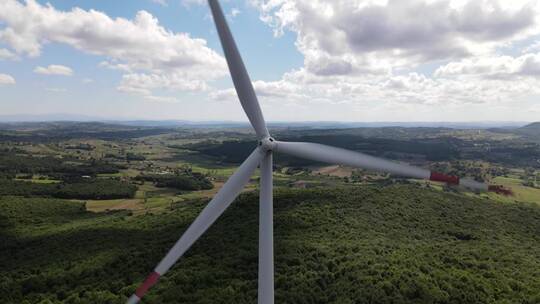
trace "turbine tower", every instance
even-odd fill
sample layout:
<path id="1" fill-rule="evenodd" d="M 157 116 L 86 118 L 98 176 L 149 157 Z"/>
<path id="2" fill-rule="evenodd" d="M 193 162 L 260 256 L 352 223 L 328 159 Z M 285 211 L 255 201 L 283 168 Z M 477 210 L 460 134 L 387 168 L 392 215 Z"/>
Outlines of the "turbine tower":
<path id="1" fill-rule="evenodd" d="M 510 191 L 498 186 L 492 186 L 469 179 L 461 179 L 455 176 L 450 176 L 420 168 L 398 163 L 356 152 L 320 144 L 301 142 L 286 142 L 274 140 L 269 133 L 257 97 L 218 0 L 208 0 L 236 91 L 242 106 L 259 140 L 257 147 L 232 175 L 151 273 L 128 300 L 127 304 L 136 304 L 147 292 L 176 262 L 193 244 L 218 218 L 234 200 L 243 189 L 258 166 L 261 170 L 260 189 L 259 255 L 258 284 L 258 304 L 274 304 L 273 205 L 272 187 L 273 152 L 283 153 L 316 161 L 349 166 L 388 173 L 400 176 L 442 182 L 452 185 L 459 185 L 477 191 L 491 191 L 506 194 Z"/>

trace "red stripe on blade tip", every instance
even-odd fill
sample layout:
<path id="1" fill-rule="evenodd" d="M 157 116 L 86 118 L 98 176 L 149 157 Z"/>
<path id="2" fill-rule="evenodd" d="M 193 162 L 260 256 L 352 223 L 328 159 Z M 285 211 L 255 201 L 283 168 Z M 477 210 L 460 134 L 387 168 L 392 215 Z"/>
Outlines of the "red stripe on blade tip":
<path id="1" fill-rule="evenodd" d="M 160 277 L 160 276 L 161 275 L 156 272 L 152 272 L 146 279 L 139 287 L 135 293 L 139 298 L 142 298 L 152 286 L 156 284 Z"/>
<path id="2" fill-rule="evenodd" d="M 459 183 L 459 177 L 455 176 L 451 176 L 436 172 L 431 172 L 430 179 L 431 181 L 444 182 L 449 184 L 458 185 Z"/>

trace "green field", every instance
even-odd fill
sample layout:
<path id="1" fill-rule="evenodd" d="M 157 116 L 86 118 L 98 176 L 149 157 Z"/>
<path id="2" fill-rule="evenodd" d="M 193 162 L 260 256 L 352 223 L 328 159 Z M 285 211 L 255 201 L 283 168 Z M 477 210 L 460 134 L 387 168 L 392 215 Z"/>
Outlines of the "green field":
<path id="1" fill-rule="evenodd" d="M 489 198 L 499 201 L 508 202 L 512 202 L 516 201 L 525 202 L 536 203 L 540 205 L 540 188 L 535 188 L 523 186 L 521 180 L 516 178 L 498 177 L 493 180 L 493 183 L 500 184 L 512 189 L 514 196 L 507 197 L 495 194 L 488 194 Z"/>
<path id="2" fill-rule="evenodd" d="M 45 179 L 38 178 L 26 179 L 18 179 L 18 178 L 14 180 L 20 181 L 24 181 L 41 184 L 53 184 L 61 182 L 59 180 L 49 179 L 45 178 Z"/>

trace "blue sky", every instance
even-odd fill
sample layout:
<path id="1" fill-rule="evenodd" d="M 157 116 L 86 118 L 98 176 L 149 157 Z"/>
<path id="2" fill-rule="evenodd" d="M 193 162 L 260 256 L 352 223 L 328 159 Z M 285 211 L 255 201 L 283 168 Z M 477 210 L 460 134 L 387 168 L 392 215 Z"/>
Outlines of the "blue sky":
<path id="1" fill-rule="evenodd" d="M 333 120 L 338 121 L 540 121 L 538 81 L 540 75 L 539 10 L 536 1 L 514 1 L 413 0 L 405 2 L 394 0 L 315 1 L 299 0 L 232 0 L 221 2 L 257 91 L 267 120 L 280 121 Z M 44 115 L 56 113 L 114 119 L 246 120 L 234 93 L 213 23 L 204 1 L 191 0 L 83 1 L 28 1 L 6 0 L 0 5 L 0 115 Z M 419 21 L 418 14 L 427 16 Z"/>

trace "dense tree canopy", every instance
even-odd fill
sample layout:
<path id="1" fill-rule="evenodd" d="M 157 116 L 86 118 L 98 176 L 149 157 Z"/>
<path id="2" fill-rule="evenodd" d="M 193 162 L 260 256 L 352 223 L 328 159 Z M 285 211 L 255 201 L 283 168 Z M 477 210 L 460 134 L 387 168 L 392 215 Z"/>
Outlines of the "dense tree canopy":
<path id="1" fill-rule="evenodd" d="M 540 303 L 540 207 L 523 204 L 503 204 L 423 189 L 413 185 L 398 185 L 385 187 L 366 187 L 276 191 L 275 203 L 276 303 L 302 304 L 307 303 L 526 303 Z M 204 206 L 204 202 L 186 202 L 178 205 L 176 209 L 160 215 L 129 216 L 129 212 L 88 213 L 80 203 L 49 199 L 29 199 L 2 197 L 0 201 L 0 303 L 122 303 L 152 269 Z M 254 192 L 242 195 L 148 295 L 144 303 L 255 303 L 257 294 L 257 242 L 258 198 Z"/>
<path id="2" fill-rule="evenodd" d="M 48 197 L 68 199 L 110 199 L 129 198 L 133 197 L 137 189 L 137 187 L 128 183 L 115 180 L 106 179 L 86 180 L 79 180 L 73 183 L 53 183 L 49 184 L 35 183 L 24 181 L 19 181 L 0 179 L 0 195 L 14 195 L 28 197 Z"/>
<path id="3" fill-rule="evenodd" d="M 184 172 L 180 172 L 173 174 L 168 173 L 166 174 L 145 174 L 137 176 L 135 180 L 140 180 L 154 182 L 157 187 L 164 187 L 173 188 L 178 190 L 193 191 L 212 189 L 213 185 L 211 181 L 204 175 L 199 173 L 186 171 Z"/>
<path id="4" fill-rule="evenodd" d="M 72 159 L 62 159 L 48 156 L 46 157 L 34 157 L 29 155 L 10 153 L 0 153 L 0 172 L 15 174 L 19 173 L 42 174 L 53 177 L 64 178 L 69 178 L 73 176 L 79 177 L 83 175 L 95 176 L 96 174 L 113 173 L 119 172 L 120 166 L 98 161 L 83 161 Z"/>

